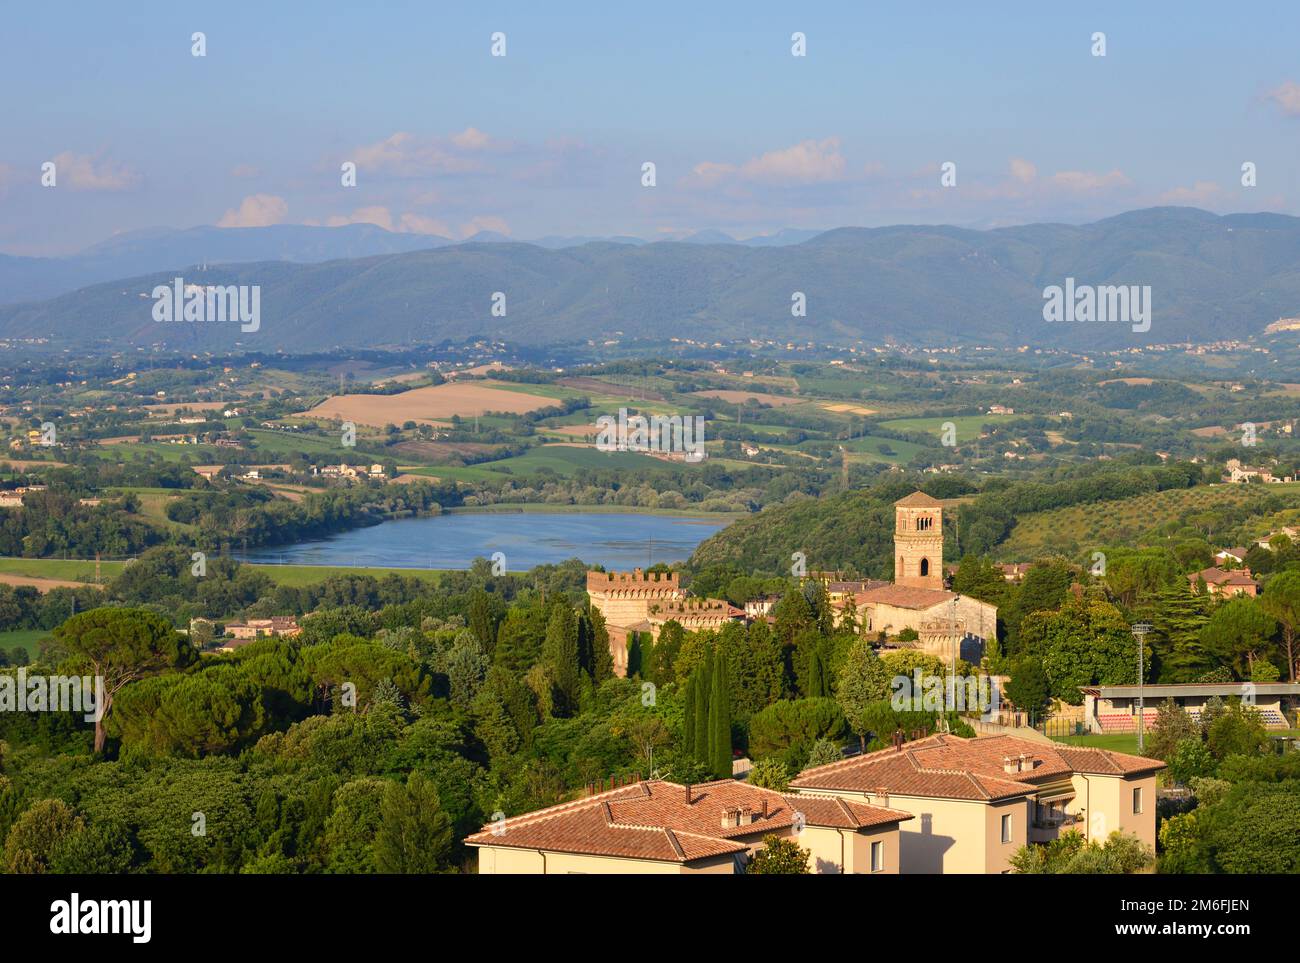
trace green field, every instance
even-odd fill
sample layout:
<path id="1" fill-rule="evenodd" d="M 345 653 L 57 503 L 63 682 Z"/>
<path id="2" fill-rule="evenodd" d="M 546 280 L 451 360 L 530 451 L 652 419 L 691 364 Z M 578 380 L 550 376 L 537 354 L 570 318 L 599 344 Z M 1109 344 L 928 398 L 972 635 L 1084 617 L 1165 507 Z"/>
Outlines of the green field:
<path id="1" fill-rule="evenodd" d="M 506 467 L 516 474 L 532 472 L 544 467 L 549 468 L 561 475 L 570 476 L 582 468 L 602 469 L 643 470 L 670 467 L 668 463 L 647 455 L 631 452 L 603 452 L 596 449 L 565 446 L 549 446 L 534 449 L 522 455 L 492 463 L 494 469 Z"/>
<path id="2" fill-rule="evenodd" d="M 248 563 L 249 567 L 270 577 L 276 584 L 292 587 L 301 587 L 317 583 L 331 577 L 351 575 L 368 575 L 378 579 L 391 574 L 419 578 L 436 584 L 444 574 L 440 570 L 395 568 L 374 568 L 339 566 L 282 565 L 273 564 Z"/>
<path id="3" fill-rule="evenodd" d="M 944 423 L 951 422 L 955 425 L 956 439 L 959 444 L 978 439 L 983 426 L 987 424 L 1009 424 L 1018 420 L 1016 415 L 972 415 L 952 417 L 941 416 L 918 418 L 903 418 L 880 422 L 881 426 L 895 431 L 924 433 L 932 436 L 937 440 L 941 439 Z"/>
<path id="4" fill-rule="evenodd" d="M 17 558 L 0 558 L 0 573 L 37 578 L 59 579 L 92 583 L 94 579 L 96 562 L 92 560 L 35 559 Z M 117 575 L 126 563 L 121 561 L 104 561 L 99 563 L 102 577 L 107 580 Z"/>
<path id="5" fill-rule="evenodd" d="M 1286 516 L 1300 508 L 1300 484 L 1240 485 L 1219 484 L 1149 493 L 1126 499 L 1077 505 L 1021 515 L 1007 540 L 995 552 L 1003 560 L 1025 560 L 1056 552 L 1072 556 L 1110 545 L 1135 545 L 1161 527 L 1177 521 L 1188 514 L 1230 507 L 1245 507 L 1262 502 L 1270 496 L 1280 496 L 1294 507 Z M 1259 529 L 1262 534 L 1281 523 L 1282 517 L 1260 516 Z"/>
<path id="6" fill-rule="evenodd" d="M 9 652 L 18 647 L 25 648 L 30 656 L 35 658 L 38 653 L 39 641 L 52 635 L 48 630 L 35 629 L 37 630 L 14 630 L 6 632 L 0 632 L 0 651 Z"/>

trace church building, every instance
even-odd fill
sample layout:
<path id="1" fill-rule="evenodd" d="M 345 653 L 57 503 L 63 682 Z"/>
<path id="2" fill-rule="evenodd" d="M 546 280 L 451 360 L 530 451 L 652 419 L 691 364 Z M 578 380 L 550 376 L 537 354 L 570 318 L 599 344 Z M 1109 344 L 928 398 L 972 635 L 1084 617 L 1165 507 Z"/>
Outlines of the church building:
<path id="1" fill-rule="evenodd" d="M 891 638 L 907 628 L 917 632 L 916 648 L 946 660 L 956 651 L 962 659 L 977 665 L 989 641 L 997 638 L 997 606 L 946 590 L 944 583 L 943 502 L 918 490 L 895 503 L 894 559 L 895 571 L 893 583 L 874 583 L 852 594 L 858 624 L 864 634 L 873 636 L 883 631 Z"/>

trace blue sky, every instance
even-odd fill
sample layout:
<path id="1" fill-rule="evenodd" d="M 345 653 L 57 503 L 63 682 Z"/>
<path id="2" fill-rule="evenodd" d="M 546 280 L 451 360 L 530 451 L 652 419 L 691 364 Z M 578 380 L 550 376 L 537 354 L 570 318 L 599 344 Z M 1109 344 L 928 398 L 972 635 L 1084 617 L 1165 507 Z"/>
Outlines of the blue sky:
<path id="1" fill-rule="evenodd" d="M 1039 3 L 814 4 L 778 3 L 242 3 L 25 4 L 8 12 L 0 44 L 0 80 L 8 92 L 0 116 L 0 251 L 28 254 L 67 254 L 123 231 L 159 226 L 374 223 L 393 229 L 462 237 L 487 228 L 525 239 L 550 234 L 634 234 L 650 238 L 714 227 L 743 238 L 777 229 L 920 222 L 991 226 L 1041 220 L 1082 221 L 1154 204 L 1189 204 L 1221 212 L 1269 210 L 1300 214 L 1300 57 L 1300 4 L 1089 3 L 1085 12 Z M 358 187 L 341 187 L 339 164 L 358 164 Z M 58 187 L 40 187 L 41 163 L 56 162 Z M 940 163 L 957 164 L 957 186 L 940 188 Z M 506 33 L 506 57 L 489 54 L 493 31 Z M 791 33 L 807 36 L 807 57 L 791 56 Z M 641 186 L 641 164 L 656 163 L 657 186 Z M 207 57 L 191 56 L 193 32 L 206 33 Z M 1257 167 L 1258 187 L 1241 186 L 1241 164 Z M 1092 56 L 1092 33 L 1106 33 L 1106 57 Z"/>

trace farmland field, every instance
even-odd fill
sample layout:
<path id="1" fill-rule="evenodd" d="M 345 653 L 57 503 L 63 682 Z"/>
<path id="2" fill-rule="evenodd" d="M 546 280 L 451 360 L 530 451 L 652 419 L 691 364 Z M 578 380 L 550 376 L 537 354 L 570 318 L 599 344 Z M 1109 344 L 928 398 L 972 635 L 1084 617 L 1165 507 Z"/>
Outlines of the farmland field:
<path id="1" fill-rule="evenodd" d="M 471 417 L 491 411 L 501 411 L 519 414 L 554 405 L 557 401 L 553 397 L 479 383 L 449 383 L 441 385 L 420 388 L 394 395 L 339 395 L 325 400 L 303 415 L 381 427 L 387 424 L 402 424 L 408 420 L 429 423 L 448 420 L 455 415 Z"/>
<path id="2" fill-rule="evenodd" d="M 946 422 L 952 422 L 955 427 L 958 444 L 974 440 L 979 437 L 982 427 L 987 424 L 996 424 L 1009 423 L 1017 419 L 1015 415 L 1004 415 L 982 414 L 978 415 L 947 417 L 940 416 L 915 418 L 902 418 L 881 422 L 882 427 L 897 431 L 927 433 L 939 437 Z"/>
<path id="3" fill-rule="evenodd" d="M 733 404 L 741 404 L 747 401 L 751 400 L 775 407 L 781 407 L 797 405 L 803 403 L 806 399 L 762 392 L 737 390 L 706 390 L 693 393 L 698 396 L 718 399 Z"/>

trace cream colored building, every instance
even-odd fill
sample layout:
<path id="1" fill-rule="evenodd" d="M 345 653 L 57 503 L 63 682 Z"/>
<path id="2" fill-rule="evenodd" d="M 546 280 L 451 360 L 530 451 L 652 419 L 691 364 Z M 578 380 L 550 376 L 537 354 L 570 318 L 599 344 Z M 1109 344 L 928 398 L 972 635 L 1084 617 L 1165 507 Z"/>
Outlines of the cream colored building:
<path id="1" fill-rule="evenodd" d="M 895 502 L 895 577 L 893 582 L 827 583 L 844 589 L 838 594 L 830 594 L 831 602 L 846 618 L 851 597 L 856 621 L 862 634 L 896 636 L 906 628 L 917 632 L 916 648 L 947 661 L 955 649 L 959 658 L 978 664 L 988 642 L 997 638 L 997 606 L 944 589 L 942 518 L 943 502 L 919 491 Z"/>
<path id="2" fill-rule="evenodd" d="M 811 873 L 896 874 L 899 870 L 899 824 L 913 818 L 905 812 L 822 796 L 786 795 L 728 779 L 692 786 L 651 780 L 631 782 L 610 790 L 489 825 L 465 841 L 478 850 L 480 874 L 606 873 L 610 874 L 739 874 L 769 834 L 792 840 L 809 852 Z"/>
<path id="3" fill-rule="evenodd" d="M 656 640 L 664 624 L 676 620 L 686 632 L 719 629 L 728 622 L 744 618 L 745 611 L 729 604 L 726 600 L 691 598 L 681 587 L 676 572 L 644 572 L 639 568 L 631 572 L 608 573 L 591 571 L 587 572 L 587 591 L 591 604 L 603 614 L 607 627 L 614 670 L 617 675 L 626 676 L 628 635 L 632 631 L 645 633 Z"/>
<path id="4" fill-rule="evenodd" d="M 1024 844 L 1048 842 L 1068 830 L 1078 831 L 1090 840 L 1104 841 L 1112 831 L 1130 832 L 1155 851 L 1156 774 L 1165 764 L 1156 760 L 1099 749 L 997 736 L 969 739 L 948 735 L 936 736 L 804 771 L 790 785 L 804 796 L 818 794 L 910 812 L 917 818 L 900 827 L 901 873 L 992 874 L 1009 872 L 1011 855 Z"/>

